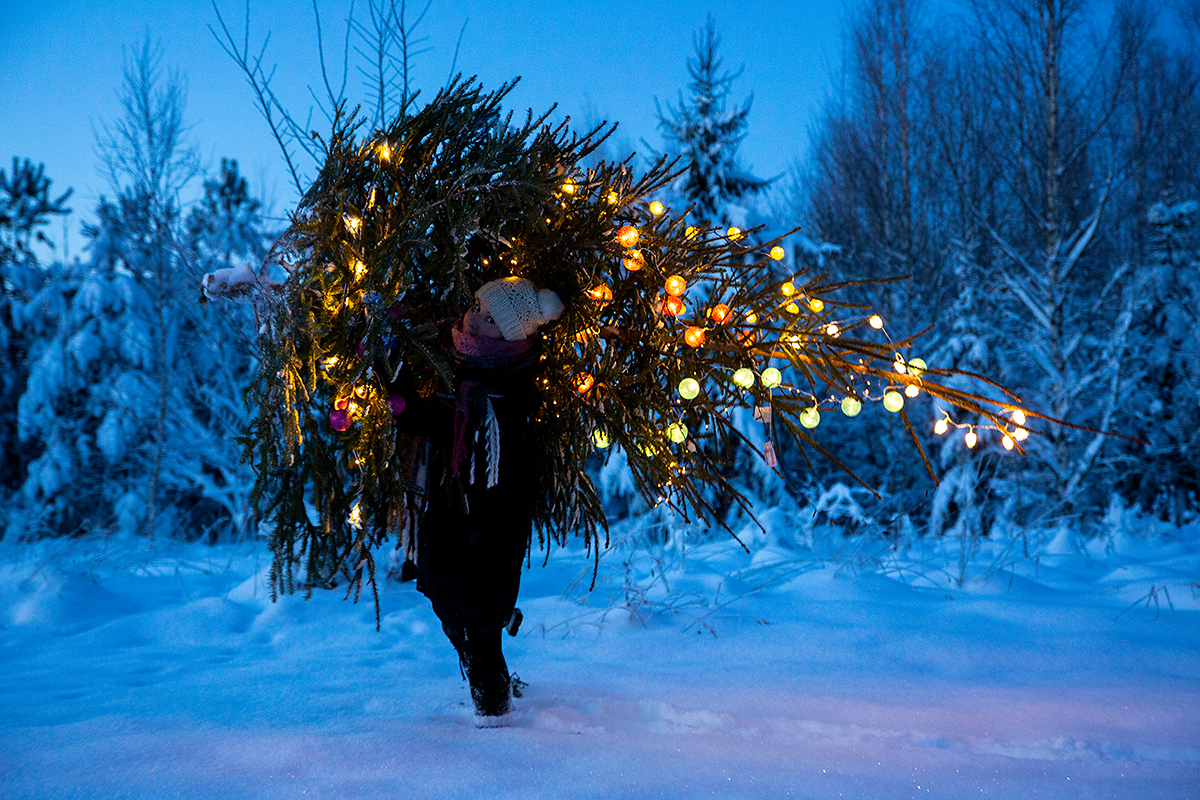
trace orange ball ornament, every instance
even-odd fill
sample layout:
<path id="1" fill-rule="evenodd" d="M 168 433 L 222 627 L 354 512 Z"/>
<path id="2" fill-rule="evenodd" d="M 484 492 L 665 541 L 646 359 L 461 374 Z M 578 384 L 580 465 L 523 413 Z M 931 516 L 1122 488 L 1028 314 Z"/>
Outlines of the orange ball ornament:
<path id="1" fill-rule="evenodd" d="M 594 377 L 587 373 L 579 373 L 573 380 L 574 387 L 578 394 L 582 395 L 588 392 L 594 386 Z"/>
<path id="2" fill-rule="evenodd" d="M 683 313 L 686 309 L 684 302 L 677 296 L 672 295 L 667 297 L 663 305 L 663 312 L 670 316 L 677 316 Z"/>
<path id="3" fill-rule="evenodd" d="M 704 344 L 705 338 L 705 329 L 697 326 L 689 326 L 684 333 L 684 340 L 687 345 L 693 348 L 699 348 Z"/>
<path id="4" fill-rule="evenodd" d="M 637 227 L 628 224 L 620 227 L 617 232 L 617 238 L 620 244 L 626 248 L 633 248 L 638 242 L 640 233 Z"/>
<path id="5" fill-rule="evenodd" d="M 713 307 L 710 312 L 710 317 L 716 324 L 723 324 L 729 320 L 732 315 L 732 311 L 728 305 L 721 303 Z"/>
<path id="6" fill-rule="evenodd" d="M 687 281 L 681 275 L 672 275 L 665 280 L 665 289 L 668 294 L 672 296 L 679 297 L 685 293 L 687 286 Z"/>
<path id="7" fill-rule="evenodd" d="M 588 291 L 588 293 L 592 300 L 602 303 L 610 302 L 613 298 L 613 293 L 611 288 L 605 284 L 599 284 Z"/>

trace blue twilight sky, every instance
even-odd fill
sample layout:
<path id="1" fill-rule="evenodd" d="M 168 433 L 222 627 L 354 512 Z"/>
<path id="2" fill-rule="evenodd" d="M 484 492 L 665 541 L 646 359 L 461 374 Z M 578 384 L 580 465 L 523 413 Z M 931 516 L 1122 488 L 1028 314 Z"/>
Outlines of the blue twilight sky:
<path id="1" fill-rule="evenodd" d="M 740 151 L 743 162 L 765 177 L 785 172 L 805 147 L 808 124 L 831 89 L 841 64 L 843 0 L 663 0 L 641 3 L 600 0 L 434 0 L 417 34 L 425 34 L 427 51 L 415 60 L 415 80 L 428 97 L 447 80 L 459 31 L 466 22 L 456 70 L 478 75 L 488 89 L 519 75 L 523 81 L 509 97 L 512 109 L 542 111 L 555 103 L 581 125 L 590 117 L 620 122 L 615 144 L 643 152 L 642 138 L 657 148 L 655 100 L 674 103 L 689 81 L 685 63 L 692 54 L 693 36 L 710 12 L 715 16 L 726 68 L 746 67 L 732 88 L 736 103 L 755 93 L 748 136 Z M 207 169 L 216 169 L 222 156 L 237 158 L 254 191 L 270 203 L 275 214 L 283 214 L 296 197 L 285 178 L 282 161 L 241 74 L 207 29 L 217 18 L 209 0 L 4 0 L 0 5 L 0 165 L 7 169 L 13 155 L 44 163 L 57 191 L 74 186 L 74 217 L 68 243 L 70 255 L 80 255 L 79 217 L 90 217 L 100 194 L 113 194 L 98 170 L 94 136 L 101 123 L 118 118 L 123 48 L 138 45 L 145 33 L 162 43 L 164 66 L 182 70 L 188 85 L 187 118 Z M 266 60 L 278 65 L 277 85 L 285 104 L 301 117 L 311 105 L 306 86 L 321 87 L 311 0 L 250 0 L 252 48 L 272 34 Z M 318 0 L 331 69 L 339 74 L 348 1 Z M 244 17 L 243 0 L 217 0 L 217 5 L 240 36 Z M 349 96 L 359 97 L 359 76 L 351 74 Z M 63 232 L 57 223 L 47 233 L 59 241 Z"/>

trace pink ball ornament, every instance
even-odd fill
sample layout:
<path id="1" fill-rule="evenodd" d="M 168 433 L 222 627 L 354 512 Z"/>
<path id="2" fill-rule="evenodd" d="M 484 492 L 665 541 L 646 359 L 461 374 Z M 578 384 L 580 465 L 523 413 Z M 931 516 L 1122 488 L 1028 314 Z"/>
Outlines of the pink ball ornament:
<path id="1" fill-rule="evenodd" d="M 343 432 L 349 429 L 353 425 L 353 420 L 349 412 L 345 409 L 338 408 L 331 413 L 329 418 L 331 426 L 335 431 Z"/>
<path id="2" fill-rule="evenodd" d="M 388 403 L 393 416 L 397 416 L 403 413 L 406 407 L 406 399 L 401 395 L 397 394 L 389 395 Z"/>

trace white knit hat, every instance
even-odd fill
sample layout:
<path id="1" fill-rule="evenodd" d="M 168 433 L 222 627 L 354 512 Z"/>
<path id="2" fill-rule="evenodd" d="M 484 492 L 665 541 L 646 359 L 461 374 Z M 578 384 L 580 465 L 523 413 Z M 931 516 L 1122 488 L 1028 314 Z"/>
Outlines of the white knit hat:
<path id="1" fill-rule="evenodd" d="M 564 305 L 556 293 L 548 289 L 539 290 L 528 280 L 514 276 L 486 283 L 476 291 L 476 297 L 486 305 L 493 319 L 506 341 L 518 341 L 531 335 L 543 324 L 559 318 L 564 309 Z"/>

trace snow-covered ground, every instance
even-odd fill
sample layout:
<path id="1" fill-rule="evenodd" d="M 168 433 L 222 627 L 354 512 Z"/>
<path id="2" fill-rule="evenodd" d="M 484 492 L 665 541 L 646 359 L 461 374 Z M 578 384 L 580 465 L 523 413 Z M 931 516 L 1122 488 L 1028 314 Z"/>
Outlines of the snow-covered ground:
<path id="1" fill-rule="evenodd" d="M 586 594 L 592 571 L 582 552 L 560 550 L 525 575 L 521 598 L 526 624 L 506 645 L 510 665 L 529 685 L 508 729 L 475 730 L 454 655 L 427 604 L 411 584 L 382 584 L 382 631 L 377 634 L 371 602 L 344 602 L 340 591 L 270 602 L 263 582 L 269 554 L 261 543 L 227 546 L 59 543 L 3 550 L 0 582 L 0 798 L 688 798 L 714 795 L 751 798 L 1200 798 L 1200 538 L 1194 530 L 1177 537 L 1120 535 L 1078 550 L 1066 535 L 1034 547 L 1028 560 L 995 543 L 976 554 L 960 589 L 957 556 L 942 543 L 895 553 L 882 543 L 818 560 L 811 552 L 765 548 L 752 557 L 730 542 L 690 548 L 681 570 L 677 550 L 607 550 L 595 593 Z"/>

